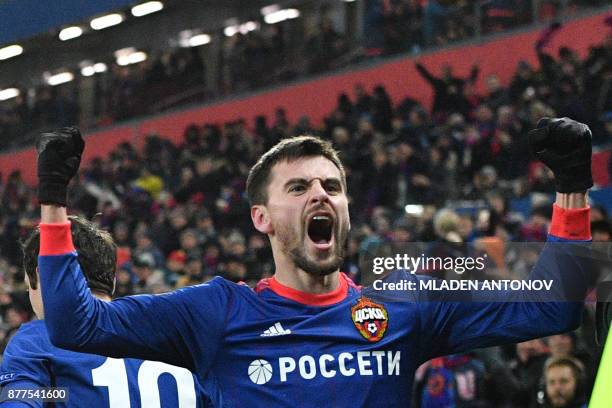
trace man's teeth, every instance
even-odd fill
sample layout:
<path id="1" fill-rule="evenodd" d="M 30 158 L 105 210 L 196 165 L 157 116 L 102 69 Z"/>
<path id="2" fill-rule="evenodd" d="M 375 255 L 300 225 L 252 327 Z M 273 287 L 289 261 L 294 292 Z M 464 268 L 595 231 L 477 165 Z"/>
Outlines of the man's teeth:
<path id="1" fill-rule="evenodd" d="M 329 216 L 321 215 L 317 215 L 313 217 L 313 220 L 322 221 L 326 221 L 330 220 L 330 218 Z"/>

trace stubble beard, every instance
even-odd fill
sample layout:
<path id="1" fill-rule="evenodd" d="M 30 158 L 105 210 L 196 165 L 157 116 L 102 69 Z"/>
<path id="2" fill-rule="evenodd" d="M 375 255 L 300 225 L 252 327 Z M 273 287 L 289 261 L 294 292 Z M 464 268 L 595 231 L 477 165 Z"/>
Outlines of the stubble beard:
<path id="1" fill-rule="evenodd" d="M 332 249 L 332 253 L 326 256 L 324 260 L 318 260 L 314 259 L 306 253 L 305 246 L 305 234 L 301 227 L 297 232 L 289 226 L 283 225 L 280 229 L 276 229 L 279 233 L 279 240 L 282 246 L 282 250 L 289 255 L 294 264 L 302 270 L 313 276 L 325 276 L 339 270 L 344 261 L 345 255 L 345 246 L 348 235 L 348 226 L 342 226 L 335 228 L 334 234 L 335 244 Z"/>

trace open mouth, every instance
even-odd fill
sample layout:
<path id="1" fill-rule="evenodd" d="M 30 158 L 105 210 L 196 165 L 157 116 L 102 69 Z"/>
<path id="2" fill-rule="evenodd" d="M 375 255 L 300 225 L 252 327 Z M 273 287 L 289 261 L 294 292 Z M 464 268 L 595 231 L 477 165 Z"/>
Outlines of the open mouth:
<path id="1" fill-rule="evenodd" d="M 311 217 L 308 224 L 307 233 L 312 242 L 319 248 L 327 248 L 331 245 L 333 228 L 333 220 L 330 215 L 322 214 L 318 214 Z"/>

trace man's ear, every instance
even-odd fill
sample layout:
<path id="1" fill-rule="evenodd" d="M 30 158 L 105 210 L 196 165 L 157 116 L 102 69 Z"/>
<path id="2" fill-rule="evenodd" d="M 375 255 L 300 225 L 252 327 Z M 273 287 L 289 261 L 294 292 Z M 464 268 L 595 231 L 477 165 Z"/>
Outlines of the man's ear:
<path id="1" fill-rule="evenodd" d="M 260 232 L 264 234 L 269 234 L 273 232 L 273 229 L 271 221 L 268 210 L 264 205 L 255 205 L 251 207 L 251 217 L 254 227 Z"/>

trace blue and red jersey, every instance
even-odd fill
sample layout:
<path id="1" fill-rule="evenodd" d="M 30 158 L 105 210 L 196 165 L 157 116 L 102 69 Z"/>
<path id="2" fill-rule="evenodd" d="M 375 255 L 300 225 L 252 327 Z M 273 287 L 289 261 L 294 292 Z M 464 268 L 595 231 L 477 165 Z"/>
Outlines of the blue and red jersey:
<path id="1" fill-rule="evenodd" d="M 176 406 L 198 408 L 204 407 L 205 398 L 193 374 L 186 369 L 155 361 L 145 361 L 134 359 L 115 359 L 93 354 L 81 353 L 62 349 L 54 346 L 50 341 L 44 321 L 36 320 L 22 325 L 11 339 L 5 350 L 0 368 L 0 385 L 6 397 L 8 390 L 39 390 L 52 387 L 67 388 L 66 402 L 43 403 L 42 399 L 28 398 L 4 402 L 0 402 L 0 407 L 22 407 L 26 406 L 39 407 L 79 407 L 104 408 L 169 407 Z"/>
<path id="2" fill-rule="evenodd" d="M 342 273 L 336 290 L 325 294 L 308 294 L 284 286 L 273 278 L 261 281 L 256 290 L 218 278 L 203 284 L 160 295 L 141 295 L 104 302 L 92 297 L 79 267 L 77 254 L 72 247 L 69 224 L 42 224 L 41 229 L 41 253 L 39 265 L 47 325 L 52 342 L 61 347 L 119 358 L 129 357 L 161 361 L 186 368 L 195 373 L 216 407 L 386 407 L 409 406 L 415 369 L 422 363 L 434 357 L 462 352 L 476 348 L 520 341 L 575 329 L 580 323 L 582 303 L 575 301 L 548 301 L 522 293 L 500 292 L 488 297 L 499 301 L 478 300 L 464 301 L 437 295 L 433 299 L 418 291 L 396 294 L 356 286 Z M 588 271 L 572 251 L 562 252 L 549 244 L 544 249 L 529 279 L 548 279 L 556 282 L 557 296 L 568 287 L 584 296 Z M 588 240 L 588 210 L 562 210 L 556 206 L 551 240 Z M 426 278 L 398 270 L 386 279 L 416 281 Z"/>

